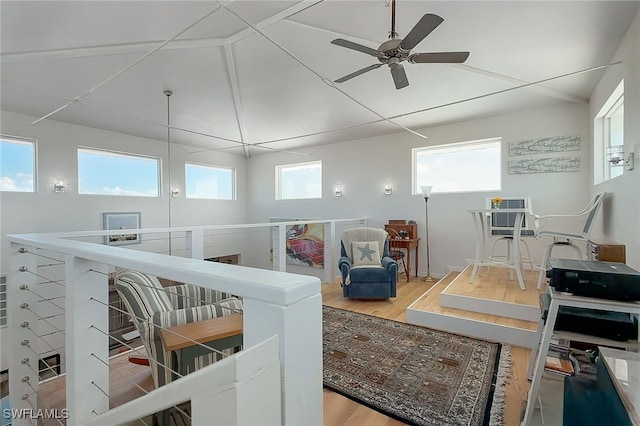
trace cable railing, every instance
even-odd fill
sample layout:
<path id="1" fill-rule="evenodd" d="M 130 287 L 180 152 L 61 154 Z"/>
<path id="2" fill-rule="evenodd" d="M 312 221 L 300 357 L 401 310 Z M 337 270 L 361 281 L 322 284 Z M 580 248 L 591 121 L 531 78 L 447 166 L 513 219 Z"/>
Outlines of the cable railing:
<path id="1" fill-rule="evenodd" d="M 321 320 L 321 299 L 319 281 L 333 281 L 336 275 L 340 236 L 344 229 L 366 225 L 366 218 L 330 221 L 298 221 L 275 223 L 132 230 L 137 236 L 135 244 L 109 245 L 120 231 L 89 231 L 47 234 L 10 235 L 12 255 L 11 270 L 6 278 L 11 352 L 9 381 L 13 424 L 83 424 L 95 417 L 102 418 L 123 402 L 109 381 L 131 388 L 144 408 L 127 408 L 126 412 L 142 412 L 146 414 L 126 419 L 137 424 L 161 424 L 177 414 L 183 422 L 198 424 L 197 415 L 209 408 L 193 407 L 198 395 L 170 404 L 150 396 L 167 386 L 186 379 L 195 372 L 210 371 L 210 375 L 224 376 L 218 363 L 236 365 L 248 350 L 271 351 L 260 344 L 277 334 L 279 406 L 277 424 L 319 424 L 322 420 L 321 334 L 316 326 L 304 331 L 285 324 L 319 324 Z M 139 333 L 151 327 L 152 320 L 134 316 L 115 290 L 117 280 L 113 277 L 116 270 L 127 269 L 158 277 L 162 283 L 160 291 L 182 307 L 207 301 L 196 297 L 175 294 L 176 284 L 195 286 L 199 292 L 219 292 L 242 299 L 241 307 L 208 307 L 242 315 L 243 330 L 240 344 L 223 351 L 182 334 L 182 339 L 201 352 L 186 373 L 178 370 L 175 361 L 158 363 L 150 354 Z M 114 366 L 114 362 L 131 355 L 148 360 L 150 367 L 169 371 L 170 381 L 142 384 Z M 232 404 L 222 404 L 220 408 L 232 410 L 236 420 L 242 417 L 240 407 L 253 412 L 256 402 L 237 395 Z M 55 386 L 66 390 L 66 398 L 48 398 L 39 391 L 47 388 Z M 246 386 L 237 381 L 211 391 L 221 396 L 228 387 Z M 295 244 L 301 237 L 312 243 Z M 205 386 L 213 379 L 209 378 L 196 386 Z M 172 327 L 159 326 L 166 334 Z M 206 358 L 216 361 L 207 366 Z M 152 401 L 155 407 L 144 407 Z"/>

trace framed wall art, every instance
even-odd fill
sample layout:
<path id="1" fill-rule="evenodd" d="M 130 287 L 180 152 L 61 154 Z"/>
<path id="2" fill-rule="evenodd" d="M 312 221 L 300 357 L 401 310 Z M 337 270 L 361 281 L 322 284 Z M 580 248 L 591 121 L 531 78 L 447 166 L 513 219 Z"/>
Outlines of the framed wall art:
<path id="1" fill-rule="evenodd" d="M 139 229 L 141 226 L 141 212 L 105 212 L 103 215 L 103 230 L 123 230 L 122 234 L 110 235 L 104 237 L 104 244 L 111 245 L 116 245 L 141 244 L 141 234 L 123 232 L 128 229 Z"/>

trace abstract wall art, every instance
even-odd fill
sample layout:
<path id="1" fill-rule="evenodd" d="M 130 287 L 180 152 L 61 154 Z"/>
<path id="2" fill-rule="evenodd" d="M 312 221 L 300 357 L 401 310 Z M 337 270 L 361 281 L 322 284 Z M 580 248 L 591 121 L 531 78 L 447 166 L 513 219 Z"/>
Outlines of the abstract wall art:
<path id="1" fill-rule="evenodd" d="M 518 174 L 547 173 L 568 172 L 576 172 L 580 170 L 580 157 L 575 157 L 563 156 L 561 157 L 552 157 L 528 159 L 509 161 L 508 173 L 513 175 Z"/>
<path id="2" fill-rule="evenodd" d="M 537 154 L 562 152 L 577 151 L 581 149 L 581 137 L 576 135 L 572 136 L 560 136 L 517 141 L 509 143 L 509 156 L 517 156 Z"/>

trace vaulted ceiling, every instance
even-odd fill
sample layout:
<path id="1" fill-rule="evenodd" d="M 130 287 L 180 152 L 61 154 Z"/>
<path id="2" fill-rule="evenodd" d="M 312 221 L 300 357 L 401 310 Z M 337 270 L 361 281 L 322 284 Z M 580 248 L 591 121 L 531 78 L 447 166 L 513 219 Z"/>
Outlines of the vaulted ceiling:
<path id="1" fill-rule="evenodd" d="M 397 91 L 386 65 L 340 84 L 332 81 L 379 61 L 375 57 L 329 43 L 339 37 L 376 49 L 389 37 L 391 9 L 385 0 L 221 1 L 2 1 L 0 5 L 2 74 L 1 105 L 4 110 L 166 141 L 169 118 L 172 140 L 197 150 L 218 150 L 246 156 L 284 150 L 303 152 L 309 146 L 419 128 L 562 102 L 585 103 L 638 10 L 640 1 L 396 1 L 396 30 L 402 39 L 426 13 L 439 15 L 445 21 L 414 48 L 413 52 L 470 51 L 470 57 L 462 64 L 421 64 L 403 63 L 410 85 Z M 163 91 L 170 90 L 174 93 L 169 99 Z"/>

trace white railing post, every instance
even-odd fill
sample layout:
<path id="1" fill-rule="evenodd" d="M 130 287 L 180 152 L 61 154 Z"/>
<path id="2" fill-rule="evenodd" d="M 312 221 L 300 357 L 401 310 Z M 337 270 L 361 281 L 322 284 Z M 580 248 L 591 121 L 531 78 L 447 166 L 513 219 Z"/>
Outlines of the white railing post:
<path id="1" fill-rule="evenodd" d="M 281 224 L 276 227 L 272 227 L 272 244 L 273 250 L 272 254 L 273 262 L 273 270 L 281 271 L 282 272 L 286 272 L 286 225 Z"/>
<path id="2" fill-rule="evenodd" d="M 8 324 L 10 335 L 11 356 L 9 362 L 9 380 L 11 409 L 18 410 L 37 410 L 38 402 L 39 376 L 38 372 L 39 364 L 38 350 L 39 340 L 38 335 L 37 298 L 34 292 L 37 285 L 37 260 L 36 256 L 29 254 L 24 246 L 16 243 L 11 243 L 12 266 L 8 275 L 7 286 Z M 12 419 L 13 426 L 31 425 L 31 421 L 25 414 Z"/>
<path id="3" fill-rule="evenodd" d="M 102 362 L 108 362 L 108 336 L 103 333 L 109 333 L 108 316 L 108 270 L 105 264 L 90 261 L 67 254 L 65 262 L 66 302 L 66 377 L 67 407 L 69 415 L 68 425 L 76 424 L 109 410 L 109 394 L 109 367 Z"/>
<path id="4" fill-rule="evenodd" d="M 322 302 L 321 293 L 315 295 L 285 306 L 280 306 L 251 299 L 244 298 L 244 345 L 249 348 L 276 334 L 280 336 L 280 352 L 282 395 L 282 424 L 287 425 L 323 425 L 322 364 Z M 319 278 L 308 277 L 313 280 L 319 285 Z"/>
<path id="5" fill-rule="evenodd" d="M 324 231 L 324 283 L 332 283 L 334 274 L 335 246 L 335 221 L 331 221 L 329 222 L 325 222 L 323 227 Z"/>
<path id="6" fill-rule="evenodd" d="M 203 228 L 198 228 L 186 231 L 186 246 L 189 258 L 202 260 L 204 257 L 204 232 Z"/>

